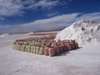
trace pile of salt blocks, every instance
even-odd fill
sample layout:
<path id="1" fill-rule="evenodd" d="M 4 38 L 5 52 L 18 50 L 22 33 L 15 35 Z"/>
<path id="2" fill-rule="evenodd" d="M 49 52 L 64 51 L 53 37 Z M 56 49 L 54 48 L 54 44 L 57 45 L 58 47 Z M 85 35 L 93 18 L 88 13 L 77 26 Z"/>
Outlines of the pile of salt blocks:
<path id="1" fill-rule="evenodd" d="M 24 52 L 28 52 L 40 55 L 52 56 L 56 56 L 61 54 L 65 52 L 67 52 L 71 50 L 74 50 L 79 48 L 78 43 L 74 40 L 66 40 L 62 41 L 58 40 L 60 41 L 55 41 L 55 40 L 51 38 L 52 39 L 48 38 L 28 38 L 24 39 L 19 39 L 15 41 L 13 45 L 16 50 L 19 50 Z"/>

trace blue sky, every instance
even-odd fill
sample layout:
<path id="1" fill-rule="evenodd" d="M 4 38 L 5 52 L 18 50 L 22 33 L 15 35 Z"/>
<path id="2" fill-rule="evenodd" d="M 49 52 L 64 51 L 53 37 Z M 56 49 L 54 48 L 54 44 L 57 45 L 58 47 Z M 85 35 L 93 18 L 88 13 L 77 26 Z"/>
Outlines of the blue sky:
<path id="1" fill-rule="evenodd" d="M 39 25 L 39 21 L 41 24 L 41 20 L 42 22 L 46 21 L 48 22 L 48 19 L 51 20 L 51 22 L 49 21 L 51 24 L 52 22 L 52 19 L 56 19 L 54 23 L 55 23 L 55 24 L 59 22 L 59 24 L 64 23 L 65 25 L 65 23 L 69 22 L 67 21 L 68 19 L 71 18 L 71 21 L 75 21 L 72 19 L 76 19 L 76 17 L 79 17 L 85 14 L 98 13 L 100 12 L 100 0 L 0 0 L 0 30 L 4 31 L 2 29 L 7 30 L 7 28 L 13 28 L 14 31 L 15 28 L 13 27 L 19 27 L 17 26 L 25 25 L 30 26 L 30 24 L 32 25 L 33 24 L 33 25 L 33 29 L 34 27 L 38 29 L 36 26 L 40 26 Z M 37 21 L 38 23 L 38 24 L 34 24 L 33 23 L 36 23 Z M 65 18 L 67 18 L 67 16 L 70 17 L 67 19 Z M 65 22 L 64 18 L 65 19 L 67 20 L 65 21 L 67 22 Z M 58 19 L 59 18 L 61 19 Z M 62 25 L 63 27 L 63 24 Z"/>

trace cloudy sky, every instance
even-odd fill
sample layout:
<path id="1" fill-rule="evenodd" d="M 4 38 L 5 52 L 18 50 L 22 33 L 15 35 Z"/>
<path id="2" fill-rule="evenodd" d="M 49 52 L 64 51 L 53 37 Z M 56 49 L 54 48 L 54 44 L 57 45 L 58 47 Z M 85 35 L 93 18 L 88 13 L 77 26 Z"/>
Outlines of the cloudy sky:
<path id="1" fill-rule="evenodd" d="M 14 31 L 18 29 L 23 31 L 27 31 L 31 30 L 29 31 L 36 30 L 34 31 L 41 29 L 39 30 L 44 30 L 46 27 L 51 29 L 54 28 L 52 29 L 57 29 L 57 25 L 59 28 L 59 26 L 61 27 L 62 25 L 62 28 L 67 25 L 71 23 L 76 20 L 76 18 L 81 16 L 84 15 L 94 13 L 92 14 L 97 13 L 100 15 L 99 13 L 100 11 L 100 0 L 0 0 L 0 32 L 9 31 L 11 30 Z"/>

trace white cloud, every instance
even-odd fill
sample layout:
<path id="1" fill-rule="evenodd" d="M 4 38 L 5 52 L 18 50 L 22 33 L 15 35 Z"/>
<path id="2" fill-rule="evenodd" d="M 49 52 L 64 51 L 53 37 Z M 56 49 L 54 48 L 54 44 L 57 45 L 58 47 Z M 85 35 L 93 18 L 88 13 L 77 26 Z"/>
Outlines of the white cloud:
<path id="1" fill-rule="evenodd" d="M 77 17 L 79 18 L 75 19 L 78 21 L 79 20 L 92 20 L 96 22 L 100 22 L 100 12 L 92 12 L 94 13 L 89 13 L 83 14 Z"/>
<path id="2" fill-rule="evenodd" d="M 41 0 L 36 2 L 36 0 L 0 0 L 0 16 L 10 16 L 19 14 L 23 14 L 24 13 L 23 9 L 30 9 L 28 8 L 34 9 L 38 7 L 41 7 L 42 9 L 45 8 L 51 8 L 55 6 L 56 4 L 57 6 L 58 0 L 50 1 L 52 0 Z"/>
<path id="3" fill-rule="evenodd" d="M 49 19 L 37 20 L 31 23 L 24 24 L 13 27 L 14 26 L 9 27 L 11 26 L 6 27 L 6 29 L 3 28 L 4 26 L 0 29 L 2 29 L 6 31 L 7 33 L 7 31 L 10 32 L 24 32 L 37 31 L 41 30 L 42 31 L 54 30 L 61 29 L 65 26 L 67 26 L 71 24 L 76 18 L 76 16 L 79 14 L 75 13 L 73 14 L 67 14 L 63 15 L 50 18 Z"/>
<path id="4" fill-rule="evenodd" d="M 4 17 L 0 17 L 0 20 L 3 21 L 6 19 Z"/>
<path id="5" fill-rule="evenodd" d="M 21 10 L 22 6 L 21 4 L 15 4 L 14 5 L 13 0 L 0 0 L 0 15 L 3 16 L 8 16 L 15 15 L 21 13 L 23 12 L 18 12 Z"/>
<path id="6" fill-rule="evenodd" d="M 38 20 L 32 23 L 36 24 L 49 25 L 59 25 L 64 26 L 68 25 L 68 23 L 72 22 L 76 19 L 75 18 L 78 14 L 79 13 L 75 13 L 71 14 L 66 14 L 54 17 L 48 19 Z"/>
<path id="7" fill-rule="evenodd" d="M 87 20 L 87 19 L 92 20 L 98 21 L 99 20 L 100 22 L 100 12 L 96 12 L 94 13 L 89 13 L 82 16 L 81 18 Z"/>
<path id="8" fill-rule="evenodd" d="M 40 0 L 39 2 L 34 5 L 34 6 L 38 7 L 36 6 L 41 6 L 43 8 L 52 8 L 52 7 L 57 5 L 58 1 L 56 0 L 52 1 L 48 0 Z"/>
<path id="9" fill-rule="evenodd" d="M 86 14 L 82 16 L 78 19 L 78 17 L 76 17 L 80 14 L 79 13 L 67 14 L 62 15 L 53 17 L 51 18 L 39 20 L 37 20 L 33 22 L 25 24 L 13 26 L 8 25 L 10 26 L 6 25 L 8 26 L 0 26 L 0 32 L 25 32 L 36 31 L 43 30 L 41 31 L 45 30 L 43 31 L 48 30 L 54 30 L 62 28 L 64 26 L 72 25 L 71 24 L 72 22 L 77 20 L 84 19 L 91 19 L 89 20 L 93 19 L 92 20 L 96 19 L 96 22 L 98 18 L 99 20 L 97 21 L 100 21 L 100 16 L 99 18 L 100 13 L 99 12 L 97 13 L 92 13 Z"/>

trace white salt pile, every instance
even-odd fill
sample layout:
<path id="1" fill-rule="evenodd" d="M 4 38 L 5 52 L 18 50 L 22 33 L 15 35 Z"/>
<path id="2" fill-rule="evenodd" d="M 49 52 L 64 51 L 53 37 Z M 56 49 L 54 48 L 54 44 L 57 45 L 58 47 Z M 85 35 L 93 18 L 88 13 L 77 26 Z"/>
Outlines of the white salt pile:
<path id="1" fill-rule="evenodd" d="M 95 42 L 100 41 L 100 34 L 99 36 L 100 32 L 100 23 L 93 21 L 88 21 L 90 20 L 84 21 L 86 20 L 82 20 L 78 21 L 74 23 L 70 26 L 59 32 L 58 33 L 55 40 L 57 41 L 58 40 L 63 40 L 70 39 L 75 40 L 80 44 L 78 45 L 83 46 L 90 43 L 91 42 Z"/>

